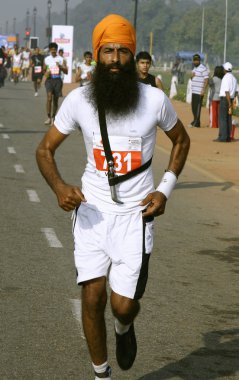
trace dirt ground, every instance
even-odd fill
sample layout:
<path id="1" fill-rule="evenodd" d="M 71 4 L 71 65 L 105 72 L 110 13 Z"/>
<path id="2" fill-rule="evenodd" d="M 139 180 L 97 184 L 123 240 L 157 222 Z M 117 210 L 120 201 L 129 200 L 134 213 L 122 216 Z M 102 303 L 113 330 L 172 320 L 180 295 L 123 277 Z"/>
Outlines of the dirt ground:
<path id="1" fill-rule="evenodd" d="M 174 107 L 179 117 L 183 123 L 191 139 L 191 146 L 188 161 L 189 165 L 197 167 L 201 172 L 209 173 L 211 177 L 218 181 L 230 182 L 239 188 L 239 118 L 233 117 L 238 123 L 235 132 L 234 141 L 230 143 L 221 143 L 212 141 L 218 137 L 218 129 L 213 129 L 208 127 L 209 123 L 209 110 L 203 106 L 201 116 L 201 128 L 187 128 L 192 119 L 191 105 L 178 101 L 172 101 Z M 157 144 L 163 149 L 169 151 L 171 148 L 171 143 L 167 137 L 163 132 L 159 131 L 158 134 Z M 75 83 L 70 84 L 65 84 L 63 90 L 63 96 L 67 95 L 70 91 L 79 85 Z"/>

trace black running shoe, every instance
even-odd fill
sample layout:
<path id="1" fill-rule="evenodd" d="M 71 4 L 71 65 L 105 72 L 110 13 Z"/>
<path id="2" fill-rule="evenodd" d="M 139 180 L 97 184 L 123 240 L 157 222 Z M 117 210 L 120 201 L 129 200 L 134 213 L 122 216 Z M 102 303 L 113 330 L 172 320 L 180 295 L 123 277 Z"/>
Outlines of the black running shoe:
<path id="1" fill-rule="evenodd" d="M 123 370 L 127 370 L 131 368 L 135 360 L 137 352 L 137 345 L 134 328 L 134 325 L 132 324 L 129 329 L 125 334 L 121 335 L 120 335 L 115 332 L 116 338 L 116 356 L 119 367 Z"/>
<path id="2" fill-rule="evenodd" d="M 110 378 L 111 374 L 112 370 L 111 372 L 111 368 L 109 365 L 104 373 L 99 373 L 95 372 L 95 375 L 100 379 L 105 379 Z"/>

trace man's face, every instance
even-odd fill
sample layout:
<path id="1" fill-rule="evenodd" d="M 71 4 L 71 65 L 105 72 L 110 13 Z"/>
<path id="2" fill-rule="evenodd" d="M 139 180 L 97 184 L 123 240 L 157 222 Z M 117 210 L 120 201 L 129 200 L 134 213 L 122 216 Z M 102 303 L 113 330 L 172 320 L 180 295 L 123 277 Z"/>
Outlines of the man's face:
<path id="1" fill-rule="evenodd" d="M 196 67 L 198 67 L 200 64 L 200 60 L 198 59 L 194 59 L 193 61 L 193 65 Z"/>
<path id="2" fill-rule="evenodd" d="M 85 56 L 85 64 L 90 66 L 91 65 L 92 57 L 92 56 L 88 54 L 88 55 Z"/>
<path id="3" fill-rule="evenodd" d="M 53 46 L 50 50 L 50 53 L 54 58 L 57 54 L 57 49 L 54 47 Z"/>
<path id="4" fill-rule="evenodd" d="M 93 80 L 89 87 L 90 91 L 89 93 L 91 101 L 96 107 L 103 107 L 105 111 L 114 115 L 122 116 L 128 114 L 136 109 L 138 103 L 139 97 L 138 79 L 133 55 L 129 49 L 123 45 L 111 43 L 111 44 L 103 45 L 99 53 L 99 60 L 94 71 Z"/>
<path id="5" fill-rule="evenodd" d="M 137 68 L 138 72 L 145 75 L 146 74 L 148 74 L 151 64 L 150 60 L 146 59 L 140 59 L 137 64 Z"/>
<path id="6" fill-rule="evenodd" d="M 125 46 L 121 44 L 111 43 L 102 46 L 100 50 L 99 57 L 99 62 L 107 66 L 109 65 L 111 66 L 110 71 L 113 73 L 117 73 L 121 70 L 120 69 L 117 64 L 119 64 L 123 66 L 127 64 L 131 61 L 132 57 L 132 54 L 129 49 Z"/>

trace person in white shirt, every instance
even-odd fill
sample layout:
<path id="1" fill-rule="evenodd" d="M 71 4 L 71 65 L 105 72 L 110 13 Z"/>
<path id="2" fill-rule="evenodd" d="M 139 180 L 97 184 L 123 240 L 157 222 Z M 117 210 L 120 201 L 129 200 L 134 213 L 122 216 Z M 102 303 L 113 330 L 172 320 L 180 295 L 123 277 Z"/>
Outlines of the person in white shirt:
<path id="1" fill-rule="evenodd" d="M 45 83 L 45 87 L 47 92 L 47 106 L 46 104 L 48 118 L 45 122 L 45 125 L 51 125 L 54 120 L 58 107 L 58 100 L 61 95 L 62 91 L 62 81 L 61 72 L 67 74 L 68 70 L 65 61 L 61 56 L 57 55 L 58 46 L 55 42 L 51 42 L 49 46 L 50 55 L 45 58 L 43 70 L 45 74 L 46 79 Z"/>
<path id="2" fill-rule="evenodd" d="M 67 71 L 65 73 L 62 71 L 61 71 L 62 87 L 63 88 L 64 79 L 64 75 L 69 73 L 68 72 L 67 60 L 64 57 L 64 51 L 61 47 L 61 50 L 60 48 L 58 52 L 59 56 L 61 56 L 63 59 L 64 65 L 67 69 Z M 60 97 L 64 96 L 63 95 L 62 92 L 62 88 L 61 91 Z"/>
<path id="3" fill-rule="evenodd" d="M 115 318 L 116 356 L 118 364 L 123 371 L 132 367 L 136 356 L 137 344 L 134 329 L 134 321 L 140 309 L 139 299 L 143 296 L 147 281 L 149 260 L 153 245 L 153 218 L 164 213 L 167 200 L 185 163 L 189 148 L 190 140 L 170 101 L 164 93 L 156 88 L 138 82 L 134 58 L 136 47 L 136 37 L 134 28 L 129 21 L 118 15 L 109 15 L 98 23 L 93 32 L 93 51 L 97 65 L 90 84 L 73 90 L 65 99 L 56 116 L 54 124 L 48 131 L 39 145 L 36 154 L 40 171 L 56 195 L 60 207 L 66 211 L 75 210 L 73 226 L 75 246 L 75 263 L 77 271 L 77 283 L 82 286 L 82 309 L 84 330 L 96 379 L 111 380 L 111 370 L 107 360 L 106 329 L 104 314 L 107 300 L 106 286 L 108 276 L 111 289 L 110 301 L 113 314 Z M 87 153 L 87 163 L 82 179 L 82 187 L 67 184 L 61 177 L 54 158 L 55 152 L 60 145 L 79 126 L 82 131 Z M 172 150 L 167 168 L 159 185 L 155 191 L 151 162 L 156 140 L 157 125 L 161 128 L 172 142 Z M 113 161 L 108 160 L 102 139 L 107 132 Z"/>
<path id="4" fill-rule="evenodd" d="M 193 116 L 193 120 L 189 126 L 190 127 L 195 127 L 199 128 L 200 126 L 200 120 L 201 110 L 203 98 L 207 88 L 209 80 L 209 73 L 206 67 L 202 64 L 201 63 L 201 58 L 199 54 L 195 54 L 193 57 L 193 63 L 194 67 L 192 71 L 191 79 L 191 83 L 192 97 L 191 105 Z"/>
<path id="5" fill-rule="evenodd" d="M 80 86 L 84 86 L 88 84 L 89 84 L 92 79 L 92 75 L 95 68 L 94 64 L 93 66 L 92 63 L 92 54 L 90 51 L 86 51 L 84 54 L 84 62 L 82 63 L 77 64 L 76 74 L 75 79 L 76 82 L 80 82 Z"/>
<path id="6" fill-rule="evenodd" d="M 223 64 L 224 73 L 225 73 L 222 79 L 219 95 L 220 96 L 219 119 L 219 134 L 218 138 L 213 141 L 220 142 L 231 142 L 232 118 L 232 113 L 234 98 L 238 95 L 237 86 L 237 80 L 232 73 L 232 65 L 229 61 Z"/>
<path id="7" fill-rule="evenodd" d="M 28 48 L 24 48 L 22 52 L 22 61 L 23 59 L 22 67 L 22 77 L 23 75 L 22 81 L 26 81 L 28 80 L 30 65 L 30 61 L 31 53 L 29 49 Z"/>
<path id="8" fill-rule="evenodd" d="M 14 49 L 14 52 L 11 58 L 12 70 L 12 72 L 13 80 L 15 84 L 18 83 L 20 75 L 21 75 L 21 70 L 23 61 L 22 58 L 22 54 L 19 50 L 19 47 L 16 45 Z"/>

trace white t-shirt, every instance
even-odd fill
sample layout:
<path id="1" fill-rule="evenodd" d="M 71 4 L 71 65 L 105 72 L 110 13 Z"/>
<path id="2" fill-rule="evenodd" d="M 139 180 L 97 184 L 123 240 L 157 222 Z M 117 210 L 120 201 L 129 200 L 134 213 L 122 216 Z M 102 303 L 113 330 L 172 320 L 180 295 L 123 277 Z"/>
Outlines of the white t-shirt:
<path id="1" fill-rule="evenodd" d="M 22 52 L 23 66 L 25 67 L 29 67 L 30 65 L 30 52 L 26 51 L 24 51 Z"/>
<path id="2" fill-rule="evenodd" d="M 132 213 L 143 208 L 139 204 L 146 195 L 154 190 L 152 167 L 126 181 L 116 185 L 116 190 L 118 199 L 125 203 L 121 204 L 117 204 L 111 199 L 111 195 L 107 177 L 107 166 L 105 160 L 103 147 L 100 132 L 100 128 L 97 113 L 88 99 L 87 86 L 75 89 L 67 96 L 57 114 L 54 122 L 57 129 L 64 134 L 69 134 L 79 127 L 81 128 L 83 135 L 87 153 L 87 164 L 82 179 L 82 189 L 89 207 L 96 208 L 104 212 L 118 214 Z M 156 138 L 157 124 L 163 131 L 169 131 L 174 127 L 177 121 L 177 116 L 169 100 L 161 90 L 140 83 L 140 101 L 136 110 L 123 118 L 110 117 L 106 116 L 107 127 L 111 148 L 115 162 L 115 170 L 116 174 L 123 174 L 147 162 L 153 155 Z"/>
<path id="3" fill-rule="evenodd" d="M 22 53 L 17 53 L 19 54 L 15 54 L 13 55 L 12 66 L 15 68 L 21 68 L 22 64 Z"/>
<path id="4" fill-rule="evenodd" d="M 230 97 L 233 98 L 235 97 L 235 94 L 237 90 L 237 81 L 235 77 L 234 77 L 232 73 L 227 72 L 222 79 L 220 90 L 220 94 L 219 92 L 220 97 L 224 97 L 226 96 L 226 92 L 228 92 L 230 93 Z"/>
<path id="5" fill-rule="evenodd" d="M 51 74 L 51 78 L 55 79 L 56 78 L 61 78 L 61 72 L 59 67 L 57 64 L 57 63 L 62 66 L 63 64 L 63 59 L 62 57 L 57 55 L 58 56 L 52 57 L 54 56 L 50 55 L 45 58 L 44 62 L 47 67 L 47 69 L 49 69 Z"/>
<path id="6" fill-rule="evenodd" d="M 88 84 L 89 82 L 89 80 L 87 78 L 87 73 L 93 73 L 93 72 L 95 68 L 95 66 L 91 65 L 90 66 L 85 64 L 86 63 L 80 63 L 82 64 L 78 64 L 77 67 L 79 67 L 81 71 L 81 86 L 84 86 Z"/>
<path id="7" fill-rule="evenodd" d="M 200 66 L 194 67 L 194 68 L 192 71 L 192 73 L 196 74 L 192 77 L 191 87 L 192 89 L 192 93 L 201 95 L 202 91 L 204 87 L 204 81 L 209 78 L 209 73 L 206 67 L 202 64 L 198 65 Z"/>

